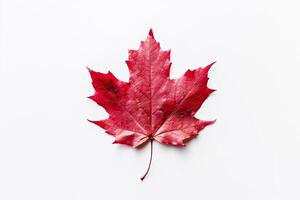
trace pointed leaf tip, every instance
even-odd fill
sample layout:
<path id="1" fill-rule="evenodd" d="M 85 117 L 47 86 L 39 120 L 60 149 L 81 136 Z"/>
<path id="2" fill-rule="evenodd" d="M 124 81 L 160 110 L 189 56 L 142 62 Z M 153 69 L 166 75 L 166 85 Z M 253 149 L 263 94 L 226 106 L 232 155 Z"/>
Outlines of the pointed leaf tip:
<path id="1" fill-rule="evenodd" d="M 213 66 L 213 65 L 217 62 L 215 61 L 213 62 L 206 67 L 209 67 Z"/>
<path id="2" fill-rule="evenodd" d="M 205 67 L 203 68 L 207 73 L 209 71 L 212 66 L 217 62 L 215 61 Z"/>
<path id="3" fill-rule="evenodd" d="M 152 27 L 149 31 L 148 36 L 152 36 L 150 37 L 154 38 Z"/>

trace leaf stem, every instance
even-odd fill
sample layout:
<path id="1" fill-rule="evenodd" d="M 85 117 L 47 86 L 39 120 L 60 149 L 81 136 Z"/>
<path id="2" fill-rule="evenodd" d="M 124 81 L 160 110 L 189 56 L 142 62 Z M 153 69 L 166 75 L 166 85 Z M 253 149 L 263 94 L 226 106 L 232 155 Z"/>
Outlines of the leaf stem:
<path id="1" fill-rule="evenodd" d="M 150 139 L 151 150 L 149 163 L 148 166 L 146 173 L 140 178 L 142 182 L 144 179 L 147 175 L 150 169 L 152 161 L 153 147 L 153 139 Z"/>

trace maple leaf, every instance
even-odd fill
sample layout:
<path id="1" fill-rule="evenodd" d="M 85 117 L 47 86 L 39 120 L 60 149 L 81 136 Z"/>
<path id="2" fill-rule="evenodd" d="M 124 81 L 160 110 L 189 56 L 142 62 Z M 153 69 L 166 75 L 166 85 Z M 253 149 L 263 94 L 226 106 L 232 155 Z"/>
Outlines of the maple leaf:
<path id="1" fill-rule="evenodd" d="M 141 181 L 145 178 L 149 171 L 151 165 L 153 148 L 153 141 L 155 140 L 161 143 L 178 146 L 184 146 L 186 141 L 197 135 L 201 129 L 215 121 L 205 121 L 197 119 L 194 115 L 206 99 L 214 90 L 207 87 L 209 69 L 215 63 L 212 63 L 205 67 L 186 71 L 183 76 L 177 79 L 170 79 L 170 51 L 162 51 L 159 44 L 154 37 L 151 29 L 145 41 L 142 41 L 139 50 L 129 50 L 129 57 L 126 63 L 130 73 L 129 83 L 118 80 L 111 72 L 105 74 L 88 69 L 90 73 L 95 91 L 94 95 L 88 97 L 104 108 L 109 115 L 108 119 L 97 121 L 91 121 L 105 130 L 109 134 L 115 137 L 114 143 L 129 145 L 136 148 L 148 142 L 151 142 L 151 151 L 149 164 L 145 175 L 141 177 Z"/>

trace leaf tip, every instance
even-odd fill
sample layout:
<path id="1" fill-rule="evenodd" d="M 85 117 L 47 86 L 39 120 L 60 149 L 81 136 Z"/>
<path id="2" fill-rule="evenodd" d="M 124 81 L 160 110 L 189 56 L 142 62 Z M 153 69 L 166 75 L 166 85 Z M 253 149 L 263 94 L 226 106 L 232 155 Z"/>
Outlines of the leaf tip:
<path id="1" fill-rule="evenodd" d="M 207 70 L 207 71 L 217 62 L 215 61 L 205 67 Z"/>
<path id="2" fill-rule="evenodd" d="M 153 38 L 154 38 L 153 31 L 153 30 L 154 29 L 150 28 L 148 35 L 149 36 Z"/>
<path id="3" fill-rule="evenodd" d="M 85 66 L 88 71 L 91 72 L 92 70 L 87 66 Z"/>
<path id="4" fill-rule="evenodd" d="M 87 121 L 95 124 L 97 122 L 92 120 L 87 119 Z"/>
<path id="5" fill-rule="evenodd" d="M 216 121 L 216 119 L 209 121 L 205 121 L 205 126 L 211 125 L 215 123 Z"/>
<path id="6" fill-rule="evenodd" d="M 94 75 L 95 77 L 96 72 L 91 69 L 90 68 L 86 66 L 87 69 L 92 79 L 93 79 Z"/>

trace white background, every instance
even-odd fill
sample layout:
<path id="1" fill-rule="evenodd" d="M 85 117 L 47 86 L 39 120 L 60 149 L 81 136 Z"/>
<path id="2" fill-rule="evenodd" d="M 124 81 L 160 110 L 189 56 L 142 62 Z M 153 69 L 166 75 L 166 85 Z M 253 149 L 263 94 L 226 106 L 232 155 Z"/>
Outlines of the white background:
<path id="1" fill-rule="evenodd" d="M 299 187 L 300 181 L 300 138 L 299 117 L 300 54 L 299 1 L 254 0 L 250 1 L 229 0 L 191 1 L 146 1 L 48 0 L 0 0 L 0 190 L 0 200 L 47 200 L 152 199 L 259 200 L 300 199 Z M 125 63 L 128 49 L 137 49 L 141 40 L 145 39 L 151 26 L 154 34 L 165 50 L 172 48 L 172 78 L 179 77 L 188 69 L 206 65 L 216 60 L 217 64 L 211 69 L 209 86 L 218 90 L 209 98 L 197 116 L 203 119 L 217 119 L 217 123 L 207 128 L 185 148 L 181 149 L 155 143 L 153 164 L 150 172 L 143 183 L 139 179 L 146 169 L 150 151 L 149 144 L 140 150 L 118 145 L 112 145 L 113 138 L 94 125 L 89 123 L 85 119 L 104 119 L 107 115 L 104 110 L 85 97 L 94 93 L 86 66 L 103 73 L 110 69 L 119 79 L 126 81 L 129 75 Z"/>

